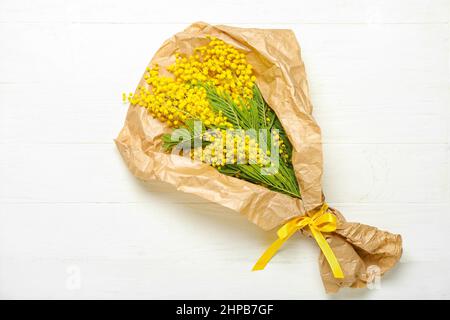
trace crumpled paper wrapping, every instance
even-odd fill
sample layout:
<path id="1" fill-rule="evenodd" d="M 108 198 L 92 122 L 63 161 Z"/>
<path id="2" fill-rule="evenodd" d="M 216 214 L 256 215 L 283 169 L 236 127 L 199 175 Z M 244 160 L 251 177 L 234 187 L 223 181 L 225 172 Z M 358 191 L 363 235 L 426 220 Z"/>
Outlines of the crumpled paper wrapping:
<path id="1" fill-rule="evenodd" d="M 240 28 L 225 26 L 213 26 L 203 23 L 195 23 L 165 42 L 155 55 L 149 65 L 158 64 L 164 68 L 175 62 L 174 52 L 191 54 L 194 48 L 208 43 L 207 35 L 216 36 L 246 53 L 248 62 L 253 66 L 258 85 L 265 99 L 278 116 L 293 146 L 293 154 L 292 159 L 302 196 L 300 200 L 236 178 L 223 175 L 211 166 L 182 157 L 165 153 L 162 149 L 161 135 L 171 131 L 166 125 L 151 117 L 145 108 L 130 106 L 124 126 L 116 140 L 116 144 L 128 167 L 135 176 L 143 180 L 155 179 L 169 183 L 184 192 L 192 193 L 241 213 L 264 230 L 269 230 L 280 226 L 295 216 L 308 214 L 312 210 L 323 204 L 324 198 L 321 185 L 322 169 L 322 150 L 320 129 L 312 115 L 312 106 L 309 96 L 306 74 L 299 47 L 292 30 Z M 337 231 L 326 235 L 328 241 L 340 263 L 345 275 L 345 279 L 335 279 L 323 255 L 319 259 L 322 278 L 327 292 L 336 292 L 341 287 L 362 287 L 374 277 L 369 268 L 374 266 L 378 274 L 382 274 L 394 266 L 400 258 L 402 252 L 401 237 L 369 226 L 356 223 L 348 223 L 337 210 L 332 209 L 338 217 L 339 222 Z M 147 85 L 142 77 L 140 85 Z M 255 254 L 255 261 L 260 253 Z"/>

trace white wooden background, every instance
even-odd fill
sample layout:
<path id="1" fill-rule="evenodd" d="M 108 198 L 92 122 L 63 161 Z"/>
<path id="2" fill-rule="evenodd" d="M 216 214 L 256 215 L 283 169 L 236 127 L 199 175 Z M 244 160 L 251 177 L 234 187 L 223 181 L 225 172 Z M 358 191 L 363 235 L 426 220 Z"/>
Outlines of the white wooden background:
<path id="1" fill-rule="evenodd" d="M 449 121 L 449 22 L 450 0 L 384 0 L 246 1 L 236 0 L 144 1 L 0 0 L 0 298 L 236 298 L 241 299 L 450 298 Z M 300 43 L 308 74 L 315 115 L 323 131 L 325 163 L 324 186 L 328 201 L 343 212 L 349 220 L 362 222 L 404 235 L 404 254 L 400 264 L 382 279 L 381 288 L 374 290 L 346 290 L 327 297 L 322 287 L 317 264 L 318 247 L 310 240 L 292 239 L 263 272 L 249 272 L 254 262 L 275 237 L 275 233 L 266 233 L 231 211 L 179 192 L 161 183 L 140 184 L 127 170 L 113 143 L 123 123 L 127 108 L 121 103 L 121 91 L 132 91 L 151 57 L 165 39 L 197 20 L 238 26 L 287 28 L 294 29 Z"/>

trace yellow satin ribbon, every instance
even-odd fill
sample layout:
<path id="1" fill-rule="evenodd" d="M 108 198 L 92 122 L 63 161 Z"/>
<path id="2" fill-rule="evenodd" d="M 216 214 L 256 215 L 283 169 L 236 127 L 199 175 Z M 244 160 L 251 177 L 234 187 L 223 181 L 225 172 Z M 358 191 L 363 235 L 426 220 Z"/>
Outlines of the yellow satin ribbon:
<path id="1" fill-rule="evenodd" d="M 337 227 L 337 219 L 334 214 L 327 212 L 329 207 L 325 202 L 320 210 L 311 217 L 307 216 L 303 216 L 292 219 L 282 226 L 277 232 L 278 238 L 263 254 L 253 267 L 253 271 L 264 269 L 267 264 L 283 244 L 286 241 L 296 232 L 307 226 L 308 226 L 313 236 L 328 262 L 335 278 L 344 278 L 344 275 L 337 259 L 328 243 L 322 233 L 323 232 L 334 232 Z"/>

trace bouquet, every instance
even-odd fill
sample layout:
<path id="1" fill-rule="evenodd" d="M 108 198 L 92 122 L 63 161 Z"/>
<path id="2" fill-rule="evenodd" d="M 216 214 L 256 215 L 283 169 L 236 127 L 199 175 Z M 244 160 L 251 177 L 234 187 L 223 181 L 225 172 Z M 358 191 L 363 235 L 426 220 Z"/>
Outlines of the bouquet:
<path id="1" fill-rule="evenodd" d="M 394 266 L 401 256 L 401 237 L 366 225 L 346 222 L 340 213 L 326 204 L 321 188 L 322 160 L 320 129 L 313 118 L 304 65 L 300 56 L 300 49 L 293 33 L 288 30 L 247 29 L 196 23 L 164 43 L 148 66 L 135 92 L 123 95 L 123 99 L 130 102 L 126 123 L 115 142 L 126 163 L 135 176 L 144 180 L 157 179 L 175 185 L 179 190 L 195 194 L 241 213 L 264 230 L 270 230 L 278 227 L 277 238 L 256 261 L 253 270 L 263 270 L 285 241 L 298 232 L 308 235 L 315 239 L 321 251 L 319 260 L 323 282 L 328 292 L 335 292 L 341 287 L 362 287 Z"/>

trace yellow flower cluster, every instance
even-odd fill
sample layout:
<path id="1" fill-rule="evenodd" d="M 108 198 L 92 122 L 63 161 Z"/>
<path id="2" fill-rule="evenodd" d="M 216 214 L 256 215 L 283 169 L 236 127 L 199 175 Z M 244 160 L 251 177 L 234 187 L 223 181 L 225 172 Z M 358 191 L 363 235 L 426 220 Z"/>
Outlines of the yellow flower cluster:
<path id="1" fill-rule="evenodd" d="M 231 126 L 221 112 L 217 113 L 213 112 L 208 102 L 205 88 L 198 86 L 193 86 L 186 82 L 177 80 L 170 77 L 164 77 L 159 75 L 159 66 L 155 65 L 152 69 L 148 69 L 144 77 L 151 90 L 144 86 L 138 87 L 138 93 L 130 98 L 130 102 L 134 105 L 139 105 L 147 108 L 152 116 L 163 122 L 166 122 L 168 126 L 176 128 L 182 125 L 188 119 L 197 119 L 202 121 L 206 126 L 227 127 Z"/>
<path id="2" fill-rule="evenodd" d="M 272 143 L 274 143 L 278 145 L 279 154 L 280 154 L 285 162 L 287 162 L 289 156 L 286 149 L 286 145 L 285 145 L 283 140 L 281 139 L 280 138 L 279 134 L 275 132 L 272 137 Z"/>
<path id="3" fill-rule="evenodd" d="M 204 88 L 195 84 L 200 82 L 214 85 L 219 93 L 229 95 L 237 105 L 241 106 L 253 96 L 253 87 L 256 79 L 252 71 L 252 66 L 247 63 L 245 55 L 223 41 L 213 37 L 209 37 L 210 41 L 207 45 L 196 48 L 194 54 L 187 57 L 176 54 L 176 62 L 167 68 L 169 72 L 173 73 L 174 77 L 164 77 L 159 75 L 159 65 L 147 70 L 144 76 L 147 85 L 138 87 L 137 94 L 123 95 L 124 102 L 128 100 L 134 105 L 139 105 L 147 108 L 154 117 L 172 127 L 176 128 L 184 124 L 186 120 L 190 118 L 203 121 L 206 127 L 233 127 L 227 122 L 227 118 L 220 113 L 216 114 L 211 108 Z"/>
<path id="4" fill-rule="evenodd" d="M 199 160 L 219 168 L 227 164 L 255 164 L 262 167 L 270 164 L 270 150 L 265 151 L 261 148 L 254 138 L 240 130 L 232 130 L 217 129 L 203 133 L 203 140 L 211 142 L 205 147 L 199 147 L 192 149 L 190 154 L 192 159 Z"/>
<path id="5" fill-rule="evenodd" d="M 240 106 L 253 97 L 253 88 L 256 78 L 253 74 L 252 67 L 247 61 L 245 54 L 241 53 L 232 46 L 214 37 L 209 37 L 210 41 L 208 45 L 202 46 L 196 48 L 194 54 L 189 57 L 176 56 L 176 62 L 172 65 L 168 67 L 168 71 L 172 72 L 179 82 L 188 82 L 195 84 L 198 82 L 207 82 L 213 84 L 220 93 L 226 93 Z"/>

